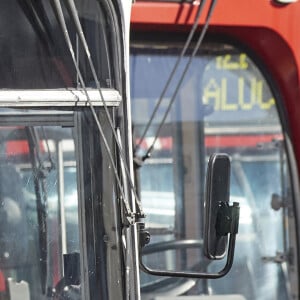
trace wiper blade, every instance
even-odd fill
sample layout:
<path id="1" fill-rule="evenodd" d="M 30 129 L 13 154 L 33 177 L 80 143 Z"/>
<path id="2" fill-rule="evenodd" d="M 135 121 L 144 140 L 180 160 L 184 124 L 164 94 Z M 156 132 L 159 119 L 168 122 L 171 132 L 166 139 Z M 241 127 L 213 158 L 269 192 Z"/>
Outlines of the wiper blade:
<path id="1" fill-rule="evenodd" d="M 40 156 L 39 139 L 36 129 L 33 127 L 26 127 L 26 131 L 28 139 L 29 149 L 33 173 L 34 186 L 36 197 L 37 208 L 38 230 L 39 239 L 40 259 L 40 269 L 41 283 L 42 293 L 46 295 L 47 269 L 47 258 L 48 254 L 47 243 L 47 204 L 46 181 L 45 183 L 46 176 L 45 172 L 43 168 Z"/>

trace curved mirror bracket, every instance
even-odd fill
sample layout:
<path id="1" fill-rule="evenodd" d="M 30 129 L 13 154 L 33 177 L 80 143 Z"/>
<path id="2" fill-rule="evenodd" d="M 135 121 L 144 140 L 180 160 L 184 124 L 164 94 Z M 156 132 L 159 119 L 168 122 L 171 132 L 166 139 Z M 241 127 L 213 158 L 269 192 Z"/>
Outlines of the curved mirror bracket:
<path id="1" fill-rule="evenodd" d="M 143 253 L 149 246 L 145 247 L 150 241 L 150 236 L 149 232 L 145 230 L 145 223 L 139 223 L 138 229 L 139 233 L 140 245 L 139 257 L 141 269 L 145 272 L 152 275 L 175 277 L 203 278 L 212 279 L 220 278 L 226 275 L 231 269 L 233 261 L 236 236 L 238 232 L 239 214 L 239 203 L 234 202 L 232 206 L 229 205 L 230 169 L 230 159 L 228 155 L 224 154 L 211 154 L 209 161 L 207 171 L 205 206 L 204 240 L 203 242 L 204 250 L 204 255 L 211 260 L 220 259 L 225 258 L 228 238 L 229 237 L 227 256 L 227 260 L 225 266 L 218 273 L 192 272 L 161 270 L 151 269 L 143 263 Z"/>

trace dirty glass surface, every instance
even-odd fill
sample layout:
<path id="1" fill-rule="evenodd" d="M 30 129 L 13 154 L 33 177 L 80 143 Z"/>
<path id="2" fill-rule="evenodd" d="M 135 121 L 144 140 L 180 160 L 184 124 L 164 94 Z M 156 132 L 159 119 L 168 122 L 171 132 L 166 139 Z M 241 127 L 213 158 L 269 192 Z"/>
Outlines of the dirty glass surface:
<path id="1" fill-rule="evenodd" d="M 76 164 L 73 129 L 69 127 L 64 127 L 59 124 L 47 125 L 26 126 L 19 124 L 21 117 L 15 120 L 16 125 L 0 126 L 0 209 L 1 219 L 0 242 L 0 260 L 1 288 L 0 295 L 5 299 L 21 286 L 21 289 L 24 299 L 64 299 L 73 295 L 73 299 L 80 299 L 79 227 L 78 223 L 77 168 Z M 68 290 L 64 289 L 69 286 Z"/>

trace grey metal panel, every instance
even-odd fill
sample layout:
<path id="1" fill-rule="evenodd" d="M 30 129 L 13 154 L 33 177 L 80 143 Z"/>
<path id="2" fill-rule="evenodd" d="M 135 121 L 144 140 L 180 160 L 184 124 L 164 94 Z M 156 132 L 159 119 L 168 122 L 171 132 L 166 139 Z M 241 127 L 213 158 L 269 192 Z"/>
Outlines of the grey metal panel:
<path id="1" fill-rule="evenodd" d="M 91 112 L 86 109 L 86 113 L 79 112 L 75 114 L 76 142 L 78 169 L 78 182 L 77 182 L 79 193 L 78 197 L 79 213 L 81 267 L 82 277 L 81 281 L 82 295 L 82 299 L 88 300 L 89 299 L 123 299 L 124 288 L 123 279 L 124 274 L 121 239 L 120 209 L 118 201 L 114 175 L 112 171 L 110 159 L 104 146 L 104 142 L 100 136 L 99 131 L 91 115 Z M 103 130 L 110 148 L 113 153 L 114 159 L 117 160 L 113 146 L 113 137 L 109 126 L 103 111 L 99 111 L 98 115 Z"/>
<path id="2" fill-rule="evenodd" d="M 17 282 L 13 279 L 12 278 L 8 278 L 7 282 L 8 284 L 9 295 L 9 299 L 14 300 L 30 300 L 30 295 L 29 286 L 27 282 L 25 281 Z"/>

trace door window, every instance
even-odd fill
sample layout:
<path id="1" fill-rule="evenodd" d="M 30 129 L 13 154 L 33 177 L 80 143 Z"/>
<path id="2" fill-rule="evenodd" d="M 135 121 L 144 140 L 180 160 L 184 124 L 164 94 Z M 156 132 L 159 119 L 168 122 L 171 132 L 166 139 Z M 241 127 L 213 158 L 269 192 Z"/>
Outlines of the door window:
<path id="1" fill-rule="evenodd" d="M 77 172 L 74 142 L 74 131 L 72 127 L 63 127 L 63 122 L 56 121 L 40 121 L 38 113 L 28 121 L 25 114 L 18 113 L 18 118 L 12 116 L 15 111 L 11 110 L 11 119 L 6 126 L 2 126 L 0 131 L 1 157 L 0 167 L 1 207 L 1 237 L 0 270 L 8 285 L 10 285 L 1 292 L 13 294 L 22 280 L 24 294 L 28 295 L 28 299 L 41 299 L 64 293 L 63 289 L 66 285 L 66 281 L 71 281 L 74 286 L 79 286 L 80 282 L 78 209 L 77 184 Z M 7 118 L 10 114 L 6 112 L 2 119 Z M 62 275 L 68 273 L 70 277 Z M 64 117 L 68 119 L 70 115 Z"/>
<path id="2" fill-rule="evenodd" d="M 111 163 L 90 108 L 82 108 L 75 112 L 71 110 L 7 109 L 0 109 L 0 220 L 1 224 L 0 237 L 0 299 L 16 299 L 18 293 L 22 293 L 22 299 L 27 300 L 56 299 L 95 299 L 99 297 L 121 297 L 122 289 L 116 287 L 123 280 L 118 272 L 121 262 L 119 236 L 117 193 L 114 185 L 115 179 L 111 170 Z M 103 108 L 95 107 L 95 113 L 106 137 L 106 142 L 111 150 L 113 145 L 111 128 L 105 121 Z M 112 279 L 106 273 L 116 272 Z M 111 254 L 111 244 L 115 245 Z M 109 112 L 114 109 L 110 107 Z"/>

